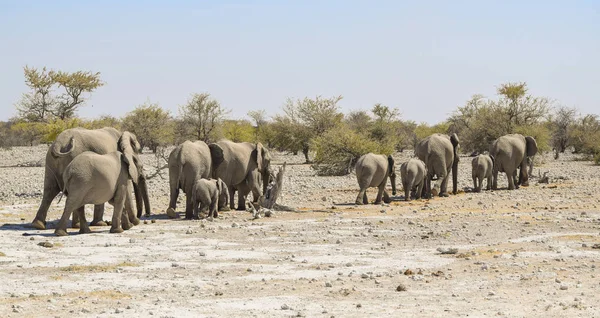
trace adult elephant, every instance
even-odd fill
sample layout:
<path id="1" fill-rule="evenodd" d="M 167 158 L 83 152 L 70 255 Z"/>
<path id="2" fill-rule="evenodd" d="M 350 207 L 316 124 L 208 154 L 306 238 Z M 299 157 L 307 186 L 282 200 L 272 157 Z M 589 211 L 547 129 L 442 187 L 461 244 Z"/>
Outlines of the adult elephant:
<path id="1" fill-rule="evenodd" d="M 269 181 L 269 172 L 271 156 L 268 150 L 260 143 L 249 143 L 247 142 L 237 143 L 227 140 L 222 140 L 209 145 L 214 156 L 222 155 L 222 163 L 215 168 L 212 178 L 221 178 L 227 185 L 230 199 L 229 204 L 231 209 L 235 209 L 234 198 L 235 192 L 238 191 L 238 203 L 237 210 L 245 210 L 245 202 L 247 194 L 252 192 L 254 201 L 257 202 L 264 192 L 265 194 Z"/>
<path id="2" fill-rule="evenodd" d="M 418 142 L 415 148 L 415 155 L 424 162 L 427 168 L 428 174 L 423 193 L 424 197 L 440 195 L 438 196 L 445 197 L 449 196 L 447 189 L 448 177 L 452 171 L 453 190 L 453 194 L 457 194 L 457 174 L 459 158 L 458 152 L 459 150 L 459 140 L 457 134 L 448 135 L 436 133 L 429 136 Z M 431 180 L 435 174 L 437 178 L 433 188 L 431 188 Z"/>
<path id="3" fill-rule="evenodd" d="M 390 155 L 385 155 L 369 153 L 359 157 L 355 166 L 356 175 L 360 190 L 354 204 L 360 205 L 363 204 L 368 204 L 368 199 L 366 193 L 367 188 L 372 187 L 378 187 L 378 192 L 374 204 L 380 204 L 382 199 L 386 203 L 390 203 L 391 199 L 385 189 L 385 187 L 389 177 L 392 189 L 392 194 L 396 196 L 396 168 L 394 158 Z"/>
<path id="4" fill-rule="evenodd" d="M 83 152 L 90 151 L 100 154 L 107 154 L 118 150 L 118 142 L 123 134 L 110 126 L 100 129 L 90 130 L 83 128 L 76 128 L 68 129 L 59 134 L 47 151 L 45 162 L 44 188 L 41 202 L 35 218 L 32 222 L 32 227 L 42 230 L 46 228 L 47 212 L 51 203 L 58 193 L 64 190 L 63 172 L 74 158 Z M 139 218 L 145 205 L 146 215 L 150 214 L 151 209 L 144 175 L 140 174 L 139 182 L 134 187 L 138 216 Z M 104 204 L 99 204 L 94 206 L 94 218 L 90 225 L 106 225 L 102 220 L 104 209 Z M 140 146 L 134 134 L 127 134 L 128 141 L 136 153 L 141 152 Z M 78 212 L 73 215 L 72 227 L 79 228 L 79 220 L 78 215 L 80 211 L 84 211 L 84 206 L 78 208 Z"/>
<path id="5" fill-rule="evenodd" d="M 505 172 L 508 180 L 508 190 L 518 189 L 519 185 L 528 186 L 528 159 L 532 159 L 538 151 L 536 140 L 530 136 L 524 136 L 520 134 L 509 134 L 500 137 L 493 142 L 490 148 L 490 155 L 494 157 L 493 176 L 492 189 L 497 190 L 497 178 L 499 172 Z M 517 181 L 517 169 L 519 169 L 519 177 Z"/>
<path id="6" fill-rule="evenodd" d="M 185 216 L 187 220 L 193 218 L 193 200 L 192 202 L 193 187 L 197 179 L 206 179 L 211 178 L 214 168 L 220 164 L 223 160 L 223 154 L 219 147 L 212 147 L 212 150 L 204 141 L 185 141 L 174 149 L 170 154 L 168 159 L 170 194 L 170 202 L 167 211 L 167 215 L 171 218 L 177 217 L 175 211 L 179 190 L 183 190 L 186 195 L 186 201 Z"/>

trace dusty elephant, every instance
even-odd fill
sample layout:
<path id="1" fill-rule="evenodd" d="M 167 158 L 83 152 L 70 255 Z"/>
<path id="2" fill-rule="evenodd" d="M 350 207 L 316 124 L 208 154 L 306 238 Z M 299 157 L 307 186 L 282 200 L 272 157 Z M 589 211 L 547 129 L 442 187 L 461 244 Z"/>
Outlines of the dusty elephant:
<path id="1" fill-rule="evenodd" d="M 192 199 L 194 218 L 199 219 L 199 212 L 208 207 L 207 219 L 212 220 L 218 217 L 218 206 L 222 203 L 226 205 L 229 199 L 229 193 L 226 184 L 220 179 L 198 179 L 194 184 L 192 195 Z"/>
<path id="2" fill-rule="evenodd" d="M 211 178 L 214 168 L 220 164 L 223 160 L 223 155 L 220 148 L 213 147 L 214 151 L 204 141 L 185 141 L 172 150 L 168 159 L 170 194 L 170 199 L 169 206 L 166 212 L 171 219 L 177 217 L 175 210 L 180 188 L 186 195 L 185 219 L 191 219 L 193 216 L 192 194 L 195 182 L 199 179 L 203 179 Z"/>
<path id="3" fill-rule="evenodd" d="M 418 142 L 415 148 L 415 155 L 425 163 L 428 173 L 428 177 L 423 192 L 424 197 L 439 195 L 445 197 L 449 196 L 447 189 L 448 177 L 452 171 L 453 194 L 457 194 L 457 182 L 458 178 L 457 174 L 459 158 L 459 139 L 455 133 L 450 136 L 436 133 L 429 136 Z M 437 178 L 433 188 L 431 188 L 431 180 L 435 174 Z"/>
<path id="4" fill-rule="evenodd" d="M 392 188 L 392 194 L 396 195 L 396 172 L 395 161 L 391 155 L 388 156 L 379 154 L 368 153 L 360 157 L 357 161 L 355 168 L 358 184 L 360 189 L 355 202 L 357 205 L 368 204 L 368 199 L 366 193 L 367 188 L 372 187 L 378 187 L 378 193 L 374 204 L 380 204 L 383 196 L 383 202 L 388 203 L 392 201 L 385 189 L 386 184 L 389 177 Z"/>
<path id="5" fill-rule="evenodd" d="M 216 158 L 220 152 L 222 157 L 217 159 L 223 162 L 216 167 L 211 178 L 221 178 L 227 185 L 229 193 L 229 204 L 231 209 L 235 208 L 234 197 L 236 190 L 238 193 L 238 203 L 237 210 L 245 210 L 245 203 L 246 197 L 251 191 L 253 194 L 253 201 L 258 203 L 268 185 L 270 174 L 270 164 L 271 156 L 268 150 L 260 143 L 255 144 L 246 142 L 237 143 L 227 140 L 223 140 L 209 145 L 211 150 L 215 155 Z"/>
<path id="6" fill-rule="evenodd" d="M 405 195 L 404 200 L 409 202 L 411 195 L 411 191 L 415 191 L 415 198 L 420 200 L 422 193 L 423 188 L 427 180 L 427 169 L 424 162 L 417 158 L 411 158 L 406 162 L 402 164 L 400 168 L 401 174 L 401 179 Z"/>
<path id="7" fill-rule="evenodd" d="M 67 196 L 63 214 L 54 233 L 59 236 L 69 235 L 66 230 L 68 218 L 76 209 L 81 221 L 80 233 L 89 233 L 90 229 L 85 219 L 85 214 L 81 207 L 88 203 L 98 205 L 107 202 L 113 204 L 114 208 L 110 233 L 119 233 L 132 227 L 132 222 L 135 226 L 140 223 L 133 211 L 130 192 L 128 188 L 128 182 L 130 178 L 134 185 L 139 185 L 139 180 L 143 178 L 143 167 L 140 160 L 131 146 L 129 133 L 125 131 L 119 140 L 119 151 L 102 155 L 92 152 L 85 152 L 75 157 L 63 172 L 64 192 Z M 126 214 L 122 213 L 125 208 Z"/>
<path id="8" fill-rule="evenodd" d="M 118 151 L 118 141 L 123 134 L 114 128 L 106 127 L 101 129 L 91 130 L 83 128 L 76 128 L 68 129 L 59 134 L 47 151 L 45 162 L 44 187 L 42 200 L 32 224 L 33 227 L 39 229 L 45 229 L 47 214 L 50 205 L 58 193 L 64 190 L 64 186 L 63 175 L 64 171 L 74 158 L 83 152 L 90 151 L 100 154 L 105 154 Z M 144 206 L 148 216 L 151 210 L 145 178 L 142 175 L 138 184 L 134 186 L 138 217 L 140 217 Z M 94 217 L 90 225 L 106 225 L 102 220 L 104 208 L 104 204 L 99 204 L 94 206 Z M 128 134 L 129 141 L 136 153 L 141 151 L 139 144 L 133 134 Z M 79 227 L 78 213 L 73 214 L 73 227 Z M 79 210 L 84 211 L 83 205 Z"/>
<path id="9" fill-rule="evenodd" d="M 475 192 L 480 192 L 482 188 L 483 180 L 487 178 L 487 190 L 491 190 L 494 159 L 491 155 L 481 154 L 472 159 L 472 168 L 473 190 Z"/>
<path id="10" fill-rule="evenodd" d="M 508 190 L 518 189 L 519 185 L 528 186 L 528 160 L 535 156 L 538 150 L 536 140 L 530 136 L 524 136 L 520 134 L 509 134 L 498 138 L 492 144 L 490 148 L 490 155 L 495 158 L 493 169 L 493 176 L 492 189 L 497 190 L 497 178 L 499 172 L 505 172 L 508 180 Z M 519 177 L 517 181 L 517 169 L 519 169 Z"/>

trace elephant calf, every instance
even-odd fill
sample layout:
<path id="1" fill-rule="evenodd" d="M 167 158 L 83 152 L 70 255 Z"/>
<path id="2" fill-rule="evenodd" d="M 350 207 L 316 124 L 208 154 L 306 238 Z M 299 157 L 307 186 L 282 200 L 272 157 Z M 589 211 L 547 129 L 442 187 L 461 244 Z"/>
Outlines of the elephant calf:
<path id="1" fill-rule="evenodd" d="M 192 191 L 192 201 L 194 218 L 199 219 L 199 211 L 203 210 L 206 206 L 208 209 L 208 214 L 207 218 L 211 220 L 218 217 L 218 207 L 222 205 L 226 206 L 229 200 L 229 194 L 227 186 L 220 178 L 216 179 L 198 179 L 194 184 Z"/>
<path id="2" fill-rule="evenodd" d="M 360 190 L 355 202 L 357 205 L 368 204 L 366 189 L 369 187 L 378 187 L 378 193 L 374 204 L 381 204 L 382 196 L 385 203 L 392 202 L 388 194 L 385 190 L 385 186 L 389 176 L 392 188 L 392 195 L 396 194 L 396 184 L 395 162 L 391 155 L 388 156 L 369 153 L 359 158 L 355 166 L 356 175 Z"/>
<path id="3" fill-rule="evenodd" d="M 420 199 L 424 185 L 427 180 L 427 170 L 424 162 L 417 158 L 411 158 L 406 162 L 402 164 L 400 168 L 401 174 L 401 179 L 405 195 L 404 201 L 409 201 L 411 191 L 415 190 L 415 198 Z"/>
<path id="4" fill-rule="evenodd" d="M 484 179 L 487 179 L 487 185 L 486 189 L 490 191 L 492 183 L 493 167 L 493 157 L 489 155 L 481 154 L 472 159 L 472 172 L 473 186 L 474 192 L 480 192 L 482 188 L 482 183 Z"/>

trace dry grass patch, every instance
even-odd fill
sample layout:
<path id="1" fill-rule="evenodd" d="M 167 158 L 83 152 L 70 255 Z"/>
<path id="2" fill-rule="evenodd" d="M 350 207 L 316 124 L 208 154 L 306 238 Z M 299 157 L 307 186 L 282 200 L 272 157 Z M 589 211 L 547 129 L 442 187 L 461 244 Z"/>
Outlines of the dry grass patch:
<path id="1" fill-rule="evenodd" d="M 132 267 L 139 266 L 139 264 L 132 262 L 126 261 L 119 263 L 115 264 L 97 265 L 72 265 L 60 268 L 61 271 L 70 272 L 104 272 L 111 271 L 115 270 L 120 267 Z"/>
<path id="2" fill-rule="evenodd" d="M 0 253 L 0 257 L 4 257 L 7 255 L 5 253 L 1 252 Z"/>

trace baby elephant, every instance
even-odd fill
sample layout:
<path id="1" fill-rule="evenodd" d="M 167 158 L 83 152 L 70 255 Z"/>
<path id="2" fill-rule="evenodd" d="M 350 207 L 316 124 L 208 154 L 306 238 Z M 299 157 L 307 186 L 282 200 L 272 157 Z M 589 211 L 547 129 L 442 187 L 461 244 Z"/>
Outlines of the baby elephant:
<path id="1" fill-rule="evenodd" d="M 211 220 L 218 217 L 218 206 L 227 206 L 229 199 L 229 192 L 226 183 L 219 178 L 217 179 L 198 179 L 194 184 L 192 191 L 193 217 L 197 219 L 199 218 L 199 212 L 208 206 L 208 214 L 207 219 Z"/>
<path id="2" fill-rule="evenodd" d="M 386 184 L 389 176 L 392 188 L 392 195 L 396 194 L 396 184 L 395 162 L 391 155 L 388 156 L 369 153 L 360 157 L 357 162 L 355 167 L 356 175 L 360 190 L 355 202 L 357 205 L 364 204 L 368 204 L 366 189 L 369 187 L 378 187 L 378 193 L 374 204 L 380 204 L 383 196 L 383 201 L 386 203 L 390 203 L 391 199 L 385 189 Z"/>
<path id="3" fill-rule="evenodd" d="M 482 187 L 483 178 L 487 179 L 487 190 L 491 190 L 493 168 L 494 162 L 494 158 L 489 155 L 481 154 L 472 159 L 472 172 L 473 186 L 474 192 L 480 192 Z"/>
<path id="4" fill-rule="evenodd" d="M 143 165 L 131 146 L 129 133 L 125 132 L 119 141 L 119 151 L 103 155 L 88 151 L 76 156 L 66 168 L 63 174 L 64 187 L 63 192 L 67 197 L 63 214 L 55 231 L 56 236 L 63 236 L 68 235 L 66 228 L 70 215 L 76 210 L 86 204 L 92 204 L 96 205 L 108 202 L 114 206 L 112 221 L 111 233 L 119 233 L 132 227 L 131 221 L 135 226 L 140 223 L 133 211 L 131 197 L 132 189 L 127 185 L 130 178 L 136 186 L 143 177 Z M 84 209 L 79 209 L 80 222 L 80 233 L 89 233 L 90 229 L 85 218 Z M 122 213 L 125 207 L 126 213 Z"/>
<path id="5" fill-rule="evenodd" d="M 402 164 L 400 168 L 401 174 L 401 179 L 403 187 L 405 194 L 405 201 L 409 201 L 411 191 L 416 190 L 415 195 L 416 200 L 421 198 L 422 191 L 426 181 L 427 175 L 427 170 L 424 162 L 417 158 L 411 158 L 406 162 Z"/>

